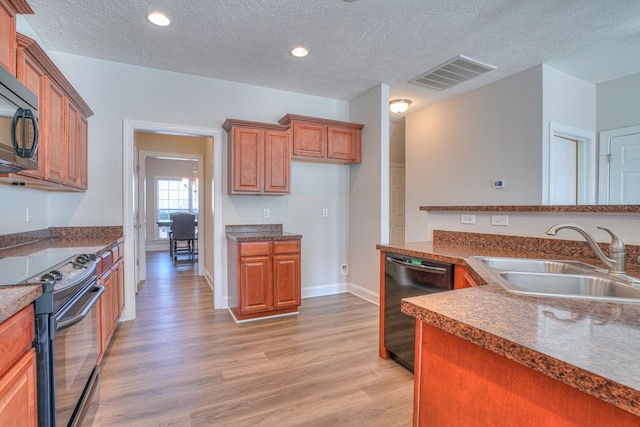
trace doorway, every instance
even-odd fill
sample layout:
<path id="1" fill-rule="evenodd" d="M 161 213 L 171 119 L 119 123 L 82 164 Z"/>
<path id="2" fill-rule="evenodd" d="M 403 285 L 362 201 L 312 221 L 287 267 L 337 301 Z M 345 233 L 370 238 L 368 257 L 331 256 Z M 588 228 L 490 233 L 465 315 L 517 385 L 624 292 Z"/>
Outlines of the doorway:
<path id="1" fill-rule="evenodd" d="M 124 208 L 123 217 L 125 241 L 125 308 L 121 320 L 135 320 L 135 292 L 137 283 L 136 272 L 136 256 L 140 249 L 140 244 L 135 211 L 139 191 L 137 163 L 137 149 L 134 141 L 136 132 L 203 137 L 212 137 L 211 146 L 205 155 L 203 162 L 213 166 L 212 168 L 202 167 L 202 182 L 208 189 L 203 197 L 202 222 L 202 233 L 199 237 L 202 254 L 203 274 L 214 291 L 214 308 L 223 308 L 223 253 L 224 233 L 222 223 L 222 170 L 223 166 L 222 133 L 221 129 L 217 129 L 161 123 L 123 120 L 123 142 Z M 213 249 L 207 252 L 205 248 Z"/>
<path id="2" fill-rule="evenodd" d="M 601 132 L 600 135 L 599 177 L 599 204 L 640 204 L 640 125 Z"/>
<path id="3" fill-rule="evenodd" d="M 596 154 L 595 133 L 585 130 L 564 125 L 558 123 L 550 122 L 549 127 L 549 139 L 543 147 L 543 181 L 542 204 L 561 205 L 586 205 L 595 203 L 596 187 Z"/>

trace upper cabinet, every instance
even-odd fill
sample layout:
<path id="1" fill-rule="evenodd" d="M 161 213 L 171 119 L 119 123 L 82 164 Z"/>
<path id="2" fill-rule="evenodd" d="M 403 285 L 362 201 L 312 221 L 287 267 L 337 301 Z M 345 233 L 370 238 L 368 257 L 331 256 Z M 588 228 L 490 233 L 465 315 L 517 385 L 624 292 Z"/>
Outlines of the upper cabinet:
<path id="1" fill-rule="evenodd" d="M 250 194 L 283 195 L 290 194 L 291 164 L 291 138 L 287 126 L 231 119 L 227 119 L 223 125 L 223 129 L 228 133 L 228 146 L 229 194 Z"/>
<path id="2" fill-rule="evenodd" d="M 87 158 L 88 150 L 88 119 L 93 113 L 86 103 L 38 44 L 32 39 L 18 33 L 15 38 L 17 44 L 16 55 L 16 77 L 38 97 L 39 110 L 40 140 L 38 149 L 39 169 L 24 171 L 7 176 L 14 182 L 21 182 L 48 190 L 79 191 L 87 190 L 88 184 Z"/>
<path id="3" fill-rule="evenodd" d="M 33 11 L 25 0 L 0 0 L 0 65 L 12 74 L 16 74 L 16 27 L 15 18 L 17 14 L 33 14 Z"/>
<path id="4" fill-rule="evenodd" d="M 361 162 L 361 133 L 364 125 L 360 124 L 297 115 L 287 114 L 279 120 L 280 124 L 290 126 L 292 130 L 293 147 L 292 158 L 295 159 L 346 164 Z"/>

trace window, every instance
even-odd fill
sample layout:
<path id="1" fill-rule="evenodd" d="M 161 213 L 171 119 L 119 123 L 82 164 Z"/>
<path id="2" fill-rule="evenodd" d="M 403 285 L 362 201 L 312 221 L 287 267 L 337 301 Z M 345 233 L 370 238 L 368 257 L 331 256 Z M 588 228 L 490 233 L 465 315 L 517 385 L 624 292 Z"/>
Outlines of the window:
<path id="1" fill-rule="evenodd" d="M 157 194 L 156 197 L 157 204 L 156 213 L 156 222 L 166 221 L 170 221 L 172 214 L 180 212 L 193 213 L 198 221 L 198 192 L 192 179 L 185 180 L 174 178 L 167 178 L 163 179 L 157 178 L 156 183 Z M 157 239 L 168 239 L 169 235 L 170 227 L 166 226 L 157 226 Z"/>

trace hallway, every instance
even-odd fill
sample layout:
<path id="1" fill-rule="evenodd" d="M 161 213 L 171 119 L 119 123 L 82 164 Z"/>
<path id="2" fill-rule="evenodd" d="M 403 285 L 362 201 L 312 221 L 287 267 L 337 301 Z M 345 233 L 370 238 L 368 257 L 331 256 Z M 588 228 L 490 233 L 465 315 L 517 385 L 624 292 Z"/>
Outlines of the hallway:
<path id="1" fill-rule="evenodd" d="M 226 310 L 212 310 L 213 294 L 205 279 L 197 276 L 197 264 L 180 264 L 174 267 L 167 252 L 149 252 L 147 258 L 147 279 L 137 295 L 137 320 L 120 324 L 102 363 L 100 403 L 93 426 L 257 426 L 411 426 L 413 376 L 394 362 L 377 358 L 377 306 L 349 294 L 304 299 L 299 316 L 236 325 Z"/>

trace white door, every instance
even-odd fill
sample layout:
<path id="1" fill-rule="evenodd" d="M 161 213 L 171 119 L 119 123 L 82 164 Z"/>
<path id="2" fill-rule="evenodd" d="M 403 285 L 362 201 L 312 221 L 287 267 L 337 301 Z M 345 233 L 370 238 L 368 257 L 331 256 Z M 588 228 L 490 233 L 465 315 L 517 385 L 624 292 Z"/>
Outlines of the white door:
<path id="1" fill-rule="evenodd" d="M 640 204 L 640 126 L 634 126 L 634 127 L 622 129 L 616 131 L 602 132 L 606 133 L 604 143 L 608 145 L 609 151 L 607 155 L 609 170 L 609 186 L 608 191 L 609 195 L 608 204 Z"/>
<path id="2" fill-rule="evenodd" d="M 549 203 L 553 205 L 575 205 L 577 201 L 578 161 L 578 145 L 579 141 L 571 138 L 556 135 L 552 135 L 550 150 L 550 163 L 549 167 L 550 179 L 550 184 Z"/>
<path id="3" fill-rule="evenodd" d="M 390 244 L 402 244 L 405 240 L 405 166 L 390 166 L 390 222 L 390 228 L 389 232 Z"/>

